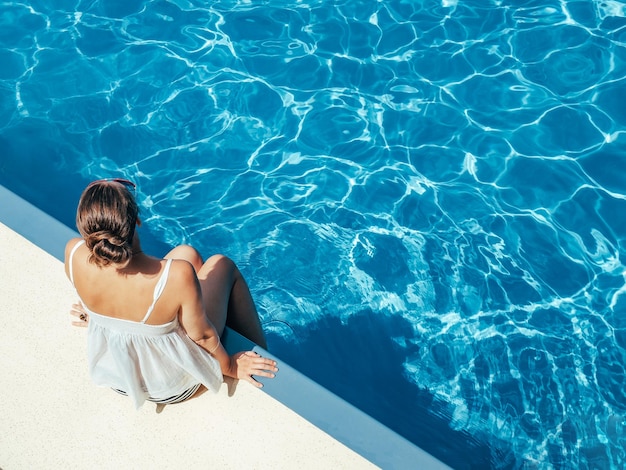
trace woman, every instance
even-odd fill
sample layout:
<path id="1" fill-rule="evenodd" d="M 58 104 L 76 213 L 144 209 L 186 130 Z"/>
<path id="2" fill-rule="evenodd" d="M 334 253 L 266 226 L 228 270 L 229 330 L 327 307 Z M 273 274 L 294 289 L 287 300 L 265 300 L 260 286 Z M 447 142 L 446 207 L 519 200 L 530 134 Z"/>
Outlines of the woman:
<path id="1" fill-rule="evenodd" d="M 129 395 L 138 409 L 146 399 L 159 403 L 174 403 L 190 398 L 202 384 L 212 391 L 218 391 L 224 376 L 246 380 L 258 387 L 263 386 L 252 377 L 273 377 L 277 370 L 275 361 L 263 357 L 252 351 L 242 352 L 229 356 L 219 339 L 227 325 L 262 347 L 266 347 L 263 331 L 247 284 L 239 270 L 231 260 L 221 255 L 212 256 L 205 263 L 194 248 L 184 245 L 176 247 L 163 260 L 143 253 L 135 228 L 140 224 L 137 204 L 134 197 L 135 185 L 126 179 L 97 180 L 86 187 L 80 199 L 76 219 L 77 227 L 82 237 L 70 240 L 65 249 L 65 269 L 81 300 L 70 312 L 81 319 L 72 324 L 88 327 L 88 358 L 90 374 L 95 383 Z"/>

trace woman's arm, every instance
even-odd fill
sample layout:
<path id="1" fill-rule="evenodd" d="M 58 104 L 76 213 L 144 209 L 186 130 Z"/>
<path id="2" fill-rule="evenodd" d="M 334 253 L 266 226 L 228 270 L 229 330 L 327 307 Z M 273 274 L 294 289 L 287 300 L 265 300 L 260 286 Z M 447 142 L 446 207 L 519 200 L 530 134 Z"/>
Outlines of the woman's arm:
<path id="1" fill-rule="evenodd" d="M 230 357 L 221 343 L 219 333 L 205 314 L 203 305 L 200 285 L 193 266 L 186 261 L 175 260 L 172 266 L 175 270 L 174 275 L 169 277 L 176 279 L 177 287 L 180 297 L 180 321 L 188 336 L 197 344 L 208 352 L 218 360 L 223 374 L 230 377 L 246 380 L 259 388 L 263 385 L 255 380 L 252 375 L 273 378 L 277 370 L 275 361 L 263 357 L 252 351 L 240 352 Z"/>

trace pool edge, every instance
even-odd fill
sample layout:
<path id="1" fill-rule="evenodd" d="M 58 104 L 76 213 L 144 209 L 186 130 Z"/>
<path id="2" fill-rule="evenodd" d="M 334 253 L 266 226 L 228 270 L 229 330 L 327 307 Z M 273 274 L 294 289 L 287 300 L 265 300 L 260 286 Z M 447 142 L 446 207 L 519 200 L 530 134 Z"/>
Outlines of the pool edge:
<path id="1" fill-rule="evenodd" d="M 291 367 L 280 358 L 276 358 L 281 369 L 275 380 L 265 381 L 264 392 L 333 438 L 375 465 L 384 468 L 398 468 L 417 467 L 423 469 L 449 468 L 438 460 L 379 422 Z M 77 233 L 24 199 L 0 185 L 0 221 L 10 229 L 46 252 L 58 260 L 62 261 L 65 242 Z M 275 357 L 253 344 L 233 331 L 228 331 L 224 340 L 226 348 L 230 351 L 253 347 L 260 352 Z"/>

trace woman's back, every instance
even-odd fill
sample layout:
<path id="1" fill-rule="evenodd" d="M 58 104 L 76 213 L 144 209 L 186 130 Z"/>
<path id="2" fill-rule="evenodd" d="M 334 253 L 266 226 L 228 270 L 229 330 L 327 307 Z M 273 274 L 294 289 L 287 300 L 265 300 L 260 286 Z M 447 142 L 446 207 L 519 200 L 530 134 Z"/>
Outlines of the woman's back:
<path id="1" fill-rule="evenodd" d="M 67 247 L 73 250 L 69 258 L 70 277 L 83 303 L 89 310 L 104 316 L 138 322 L 145 320 L 145 324 L 158 325 L 171 322 L 178 313 L 180 302 L 176 295 L 177 291 L 170 280 L 173 276 L 168 272 L 172 269 L 167 265 L 173 260 L 161 260 L 140 254 L 135 254 L 128 265 L 121 270 L 111 266 L 99 267 L 88 261 L 89 251 L 83 242 L 77 240 L 76 245 Z M 144 319 L 152 306 L 153 308 L 148 318 Z"/>
<path id="2" fill-rule="evenodd" d="M 68 274 L 71 281 L 83 286 L 88 300 L 84 299 L 79 286 L 77 292 L 90 316 L 88 331 L 88 360 L 90 375 L 97 385 L 109 387 L 131 396 L 136 407 L 140 406 L 146 399 L 162 403 L 175 397 L 185 397 L 201 383 L 211 390 L 217 391 L 223 379 L 218 361 L 194 343 L 185 333 L 179 323 L 177 313 L 174 291 L 170 292 L 170 299 L 160 305 L 162 295 L 166 289 L 170 268 L 174 260 L 161 260 L 146 257 L 142 263 L 131 263 L 123 270 L 89 266 L 83 240 L 68 244 Z"/>

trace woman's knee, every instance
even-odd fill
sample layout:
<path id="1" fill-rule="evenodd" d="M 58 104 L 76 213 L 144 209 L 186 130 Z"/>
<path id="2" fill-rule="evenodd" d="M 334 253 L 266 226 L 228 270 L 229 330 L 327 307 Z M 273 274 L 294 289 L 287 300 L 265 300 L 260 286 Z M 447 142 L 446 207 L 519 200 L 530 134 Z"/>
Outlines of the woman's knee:
<path id="1" fill-rule="evenodd" d="M 225 278 L 232 278 L 239 275 L 239 271 L 235 263 L 227 256 L 220 254 L 215 254 L 208 258 L 203 267 L 203 272 L 205 272 Z"/>
<path id="2" fill-rule="evenodd" d="M 215 254 L 207 259 L 206 264 L 211 264 L 219 269 L 230 270 L 236 270 L 237 268 L 234 262 L 230 258 L 225 255 L 221 254 Z"/>

